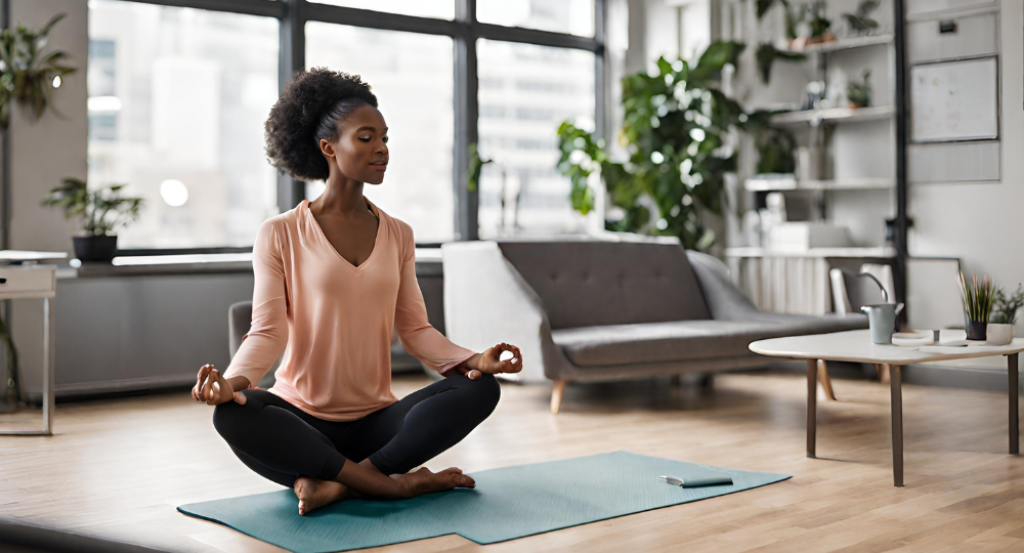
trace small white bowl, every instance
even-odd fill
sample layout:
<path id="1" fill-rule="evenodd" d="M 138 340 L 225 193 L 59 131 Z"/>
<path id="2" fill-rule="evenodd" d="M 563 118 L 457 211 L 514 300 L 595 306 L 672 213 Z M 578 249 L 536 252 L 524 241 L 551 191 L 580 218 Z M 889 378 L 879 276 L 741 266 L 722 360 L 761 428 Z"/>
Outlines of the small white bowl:
<path id="1" fill-rule="evenodd" d="M 897 346 L 912 347 L 930 345 L 934 343 L 933 336 L 933 332 L 901 332 L 892 334 L 892 343 Z"/>

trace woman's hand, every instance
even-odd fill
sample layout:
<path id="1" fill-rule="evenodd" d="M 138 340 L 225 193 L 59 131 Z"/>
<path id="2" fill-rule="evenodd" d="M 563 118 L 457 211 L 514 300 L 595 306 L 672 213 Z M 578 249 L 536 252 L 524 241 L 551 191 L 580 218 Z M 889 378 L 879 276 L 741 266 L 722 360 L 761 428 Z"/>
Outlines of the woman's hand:
<path id="1" fill-rule="evenodd" d="M 522 356 L 518 347 L 504 342 L 495 345 L 467 361 L 469 362 L 459 370 L 469 378 L 475 380 L 480 379 L 483 373 L 493 374 L 506 373 L 519 373 L 522 369 Z M 513 357 L 502 361 L 500 357 L 503 351 L 509 351 L 513 353 Z"/>
<path id="2" fill-rule="evenodd" d="M 209 405 L 213 406 L 233 400 L 237 403 L 245 405 L 246 397 L 240 392 L 234 391 L 231 385 L 211 363 L 200 368 L 197 379 L 197 383 L 192 390 L 192 397 L 197 401 L 205 401 Z"/>

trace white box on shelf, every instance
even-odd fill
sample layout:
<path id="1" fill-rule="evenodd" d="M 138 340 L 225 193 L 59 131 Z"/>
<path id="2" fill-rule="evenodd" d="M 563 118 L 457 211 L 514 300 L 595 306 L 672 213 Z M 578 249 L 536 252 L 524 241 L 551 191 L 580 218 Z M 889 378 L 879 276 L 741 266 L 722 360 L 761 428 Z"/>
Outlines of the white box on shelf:
<path id="1" fill-rule="evenodd" d="M 847 228 L 824 223 L 798 222 L 787 222 L 772 226 L 769 232 L 767 248 L 773 251 L 780 252 L 802 252 L 813 248 L 850 246 L 850 242 Z"/>

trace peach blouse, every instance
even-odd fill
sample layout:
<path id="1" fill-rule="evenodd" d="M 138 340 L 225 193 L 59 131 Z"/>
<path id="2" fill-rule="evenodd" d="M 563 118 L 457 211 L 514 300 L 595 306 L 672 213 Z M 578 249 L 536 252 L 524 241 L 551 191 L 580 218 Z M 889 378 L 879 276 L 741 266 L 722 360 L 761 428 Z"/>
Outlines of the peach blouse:
<path id="1" fill-rule="evenodd" d="M 380 222 L 372 255 L 357 267 L 338 254 L 311 213 L 308 200 L 303 200 L 296 208 L 266 220 L 258 230 L 253 250 L 254 287 L 252 325 L 224 374 L 225 378 L 244 376 L 255 386 L 284 350 L 283 360 L 275 373 L 276 383 L 268 390 L 317 418 L 334 421 L 358 420 L 399 400 L 391 391 L 390 343 L 394 328 L 405 350 L 431 368 L 446 376 L 476 352 L 453 343 L 430 325 L 415 271 L 415 245 L 412 227 L 403 221 L 393 218 L 366 199 L 368 206 Z"/>

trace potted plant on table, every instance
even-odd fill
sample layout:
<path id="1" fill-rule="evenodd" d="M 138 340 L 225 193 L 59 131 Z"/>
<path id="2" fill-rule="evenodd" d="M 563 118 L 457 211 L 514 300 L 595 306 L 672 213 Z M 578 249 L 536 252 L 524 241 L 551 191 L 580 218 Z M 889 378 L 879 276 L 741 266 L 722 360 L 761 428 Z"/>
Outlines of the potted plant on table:
<path id="1" fill-rule="evenodd" d="M 1024 291 L 1020 282 L 1015 292 L 1009 298 L 1000 287 L 995 293 L 993 309 L 989 323 L 986 329 L 987 343 L 991 345 L 1006 345 L 1012 342 L 1017 311 L 1024 305 Z"/>
<path id="2" fill-rule="evenodd" d="M 120 191 L 126 184 L 114 184 L 92 190 L 89 190 L 85 182 L 75 178 L 64 178 L 61 186 L 53 188 L 42 201 L 43 206 L 63 207 L 65 219 L 82 218 L 84 222 L 81 235 L 73 237 L 76 257 L 82 261 L 110 262 L 115 255 L 117 248 L 117 237 L 113 232 L 121 227 L 126 226 L 137 219 L 144 199 L 139 197 L 120 197 Z"/>
<path id="3" fill-rule="evenodd" d="M 960 276 L 960 287 L 962 303 L 965 311 L 968 340 L 986 340 L 986 330 L 995 295 L 995 285 L 986 275 L 979 284 L 976 274 L 972 279 L 970 286 L 961 271 Z"/>

